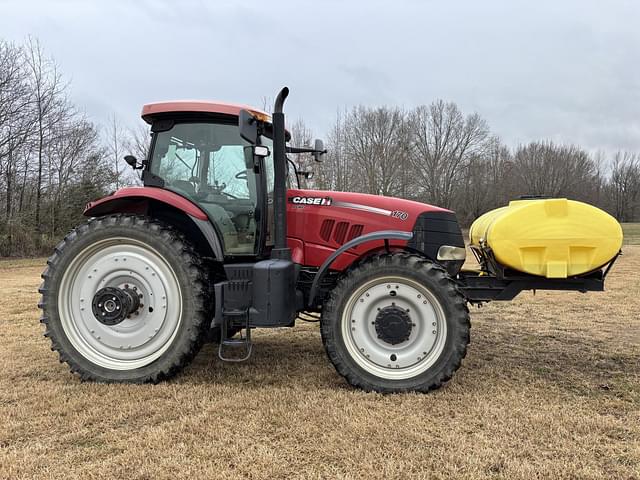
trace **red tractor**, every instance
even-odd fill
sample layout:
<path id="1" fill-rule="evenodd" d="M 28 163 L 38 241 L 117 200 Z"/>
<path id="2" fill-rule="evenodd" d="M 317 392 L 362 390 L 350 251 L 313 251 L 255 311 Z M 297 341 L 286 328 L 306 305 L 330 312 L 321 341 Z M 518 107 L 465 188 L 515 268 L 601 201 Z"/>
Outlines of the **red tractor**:
<path id="1" fill-rule="evenodd" d="M 602 290 L 605 272 L 556 281 L 529 275 L 501 273 L 484 266 L 482 272 L 464 272 L 465 243 L 453 211 L 408 200 L 363 194 L 299 189 L 290 184 L 288 154 L 309 152 L 318 159 L 326 152 L 319 140 L 313 148 L 288 147 L 283 105 L 289 91 L 285 87 L 276 98 L 273 115 L 241 105 L 206 102 L 170 102 L 145 105 L 141 114 L 152 130 L 150 154 L 139 164 L 131 155 L 125 159 L 134 168 L 142 169 L 143 187 L 125 188 L 87 205 L 84 214 L 91 218 L 68 234 L 55 249 L 42 276 L 42 319 L 53 348 L 81 379 L 103 382 L 157 382 L 173 376 L 192 360 L 207 339 L 218 341 L 221 360 L 245 361 L 251 353 L 251 328 L 293 327 L 300 312 L 320 312 L 321 335 L 327 354 L 338 372 L 356 387 L 383 392 L 426 391 L 442 386 L 460 366 L 470 339 L 469 302 L 510 299 L 525 289 Z"/>

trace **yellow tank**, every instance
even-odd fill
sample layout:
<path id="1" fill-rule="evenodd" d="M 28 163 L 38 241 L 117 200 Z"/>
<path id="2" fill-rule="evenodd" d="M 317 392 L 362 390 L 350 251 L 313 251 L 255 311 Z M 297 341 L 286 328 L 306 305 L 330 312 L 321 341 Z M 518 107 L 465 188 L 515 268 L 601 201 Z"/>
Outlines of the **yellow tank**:
<path id="1" fill-rule="evenodd" d="M 472 225 L 470 231 L 470 241 L 473 246 L 489 246 L 500 264 L 518 271 L 550 278 L 565 278 L 590 272 L 607 264 L 619 251 L 622 245 L 623 233 L 620 225 L 612 216 L 593 206 L 580 202 L 561 198 L 557 199 L 540 199 L 511 201 L 508 206 L 493 210 L 479 217 Z"/>

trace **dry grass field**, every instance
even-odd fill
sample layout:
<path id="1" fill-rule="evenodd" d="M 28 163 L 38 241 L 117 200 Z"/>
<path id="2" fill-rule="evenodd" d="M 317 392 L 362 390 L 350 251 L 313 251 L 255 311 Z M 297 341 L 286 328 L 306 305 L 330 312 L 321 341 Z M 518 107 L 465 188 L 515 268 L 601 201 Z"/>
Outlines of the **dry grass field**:
<path id="1" fill-rule="evenodd" d="M 317 324 L 302 324 L 292 330 L 258 331 L 253 359 L 243 364 L 222 364 L 209 345 L 186 372 L 167 384 L 138 386 L 80 383 L 52 353 L 39 325 L 36 293 L 43 260 L 0 261 L 0 478 L 129 478 L 133 479 L 194 478 L 362 478 L 639 479 L 640 471 L 640 246 L 628 246 L 611 274 L 606 293 L 525 293 L 512 303 L 492 304 L 472 311 L 472 343 L 462 367 L 449 385 L 431 394 L 379 395 L 352 390 L 335 372 L 324 355 Z"/>
<path id="2" fill-rule="evenodd" d="M 628 244 L 633 244 L 635 245 L 640 244 L 640 223 L 623 223 L 622 226 L 624 235 L 625 243 Z"/>

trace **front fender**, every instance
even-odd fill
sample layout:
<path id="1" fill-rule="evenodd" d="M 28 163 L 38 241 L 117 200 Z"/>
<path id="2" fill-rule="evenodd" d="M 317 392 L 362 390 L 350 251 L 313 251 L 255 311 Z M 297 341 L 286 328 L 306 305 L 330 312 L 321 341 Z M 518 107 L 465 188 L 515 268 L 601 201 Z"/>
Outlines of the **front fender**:
<path id="1" fill-rule="evenodd" d="M 344 244 L 328 257 L 319 268 L 314 278 L 309 294 L 308 305 L 312 306 L 315 299 L 320 282 L 322 278 L 326 273 L 331 265 L 341 254 L 354 247 L 360 244 L 376 240 L 385 240 L 396 239 L 408 241 L 414 236 L 412 232 L 389 230 L 383 230 L 369 233 L 355 238 Z"/>

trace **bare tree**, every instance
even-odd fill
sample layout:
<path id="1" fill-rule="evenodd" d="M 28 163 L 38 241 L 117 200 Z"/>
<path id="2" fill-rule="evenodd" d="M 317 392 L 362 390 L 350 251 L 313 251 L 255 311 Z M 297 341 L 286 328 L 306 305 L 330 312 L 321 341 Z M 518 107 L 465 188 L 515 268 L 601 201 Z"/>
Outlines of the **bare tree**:
<path id="1" fill-rule="evenodd" d="M 29 140 L 33 123 L 33 118 L 30 107 L 32 98 L 27 81 L 27 76 L 24 66 L 22 48 L 5 42 L 0 42 L 0 167 L 6 194 L 5 199 L 5 219 L 10 222 L 13 206 L 13 200 L 17 176 L 18 162 L 25 145 Z"/>
<path id="2" fill-rule="evenodd" d="M 264 112 L 270 112 L 273 106 L 273 101 L 270 97 L 266 96 L 262 96 L 261 99 L 261 107 Z"/>
<path id="3" fill-rule="evenodd" d="M 610 185 L 610 189 L 614 216 L 621 222 L 630 222 L 637 219 L 636 212 L 640 198 L 640 160 L 637 155 L 626 152 L 617 152 L 614 157 L 613 161 Z"/>
<path id="4" fill-rule="evenodd" d="M 465 117 L 455 103 L 446 103 L 440 99 L 427 106 L 419 106 L 410 115 L 410 125 L 412 134 L 411 157 L 415 172 L 420 181 L 418 187 L 425 200 L 444 207 L 451 207 L 454 200 L 454 192 L 463 179 L 464 172 L 471 157 L 480 153 L 485 149 L 489 133 L 488 124 L 477 114 L 472 114 Z"/>
<path id="5" fill-rule="evenodd" d="M 150 135 L 149 126 L 145 124 L 137 124 L 135 127 L 126 129 L 126 137 L 124 141 L 124 148 L 128 154 L 134 155 L 140 161 L 148 160 L 150 141 Z"/>
<path id="6" fill-rule="evenodd" d="M 320 189 L 329 190 L 346 191 L 351 189 L 353 175 L 351 174 L 350 161 L 345 152 L 345 121 L 346 113 L 338 111 L 336 115 L 336 121 L 327 138 L 327 146 L 328 153 L 323 163 L 317 172 L 316 179 L 316 184 Z"/>
<path id="7" fill-rule="evenodd" d="M 307 147 L 312 144 L 313 134 L 311 130 L 306 124 L 303 119 L 299 118 L 287 128 L 291 134 L 290 145 L 294 147 Z M 287 157 L 295 164 L 296 169 L 299 173 L 306 172 L 311 172 L 315 173 L 315 168 L 313 156 L 307 153 L 302 154 L 291 154 Z M 296 186 L 300 184 L 306 188 L 311 188 L 316 184 L 311 180 L 307 181 L 299 177 L 295 179 L 291 174 L 292 184 Z"/>
<path id="8" fill-rule="evenodd" d="M 39 230 L 42 196 L 42 185 L 45 162 L 46 143 L 52 128 L 65 117 L 68 104 L 65 96 L 66 84 L 63 83 L 56 64 L 52 59 L 46 57 L 38 40 L 29 37 L 26 46 L 25 55 L 26 63 L 29 73 L 29 79 L 35 107 L 37 149 L 37 172 L 35 222 Z"/>
<path id="9" fill-rule="evenodd" d="M 464 179 L 457 190 L 455 206 L 461 221 L 466 224 L 487 211 L 504 205 L 511 198 L 510 176 L 512 168 L 511 154 L 508 148 L 502 144 L 497 137 L 492 137 L 487 143 L 486 148 L 482 151 L 470 156 L 464 172 Z"/>
<path id="10" fill-rule="evenodd" d="M 596 173 L 593 161 L 585 151 L 573 145 L 558 145 L 546 140 L 546 142 L 533 142 L 525 146 L 519 146 L 514 155 L 513 182 L 520 194 L 541 195 L 554 197 L 565 196 L 590 201 L 589 194 Z"/>
<path id="11" fill-rule="evenodd" d="M 109 120 L 109 124 L 108 128 L 107 137 L 108 152 L 112 162 L 115 173 L 115 187 L 117 191 L 120 188 L 121 174 L 122 173 L 119 167 L 120 158 L 123 151 L 123 132 L 117 119 L 115 114 L 112 114 Z"/>
<path id="12" fill-rule="evenodd" d="M 353 177 L 354 186 L 363 192 L 381 195 L 394 195 L 401 191 L 400 180 L 401 166 L 408 156 L 408 131 L 404 112 L 397 108 L 380 107 L 373 109 L 361 106 L 355 108 L 345 117 L 344 130 L 344 153 L 354 163 L 348 174 Z"/>
<path id="13" fill-rule="evenodd" d="M 137 158 L 140 162 L 148 161 L 150 152 L 150 133 L 148 125 L 138 123 L 135 127 L 127 128 L 123 133 L 124 138 L 122 139 L 121 146 L 122 153 L 130 154 Z M 141 176 L 132 170 L 127 170 L 125 167 L 120 176 L 120 183 L 124 185 L 141 184 Z M 113 143 L 113 138 L 110 139 Z"/>
<path id="14" fill-rule="evenodd" d="M 66 88 L 55 62 L 45 54 L 37 39 L 29 38 L 24 46 L 17 46 L 0 40 L 0 209 L 4 214 L 0 223 L 0 255 L 41 253 L 80 220 L 81 212 L 78 206 L 105 193 L 107 182 L 113 182 L 111 171 L 105 163 L 95 126 L 87 119 L 77 114 L 65 95 Z"/>
<path id="15" fill-rule="evenodd" d="M 78 173 L 85 167 L 84 162 L 98 152 L 99 137 L 96 127 L 85 118 L 79 116 L 70 118 L 56 130 L 52 145 L 52 152 L 50 157 L 52 160 L 51 177 L 49 188 L 50 194 L 49 202 L 50 208 L 51 233 L 55 234 L 60 214 L 63 209 L 64 199 L 77 178 Z"/>

